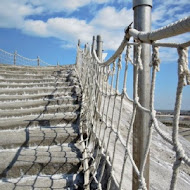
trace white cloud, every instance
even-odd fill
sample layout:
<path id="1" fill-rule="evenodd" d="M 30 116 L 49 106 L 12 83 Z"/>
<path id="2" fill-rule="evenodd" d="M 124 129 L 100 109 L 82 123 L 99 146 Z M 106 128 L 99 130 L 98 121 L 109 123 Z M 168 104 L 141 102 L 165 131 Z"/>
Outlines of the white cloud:
<path id="1" fill-rule="evenodd" d="M 63 11 L 72 11 L 89 3 L 90 3 L 90 0 L 59 0 L 29 0 L 30 4 L 34 6 L 43 7 L 44 12 L 51 12 L 51 13 Z"/>
<path id="2" fill-rule="evenodd" d="M 128 14 L 132 11 L 124 8 L 118 12 L 114 7 L 108 7 L 104 8 L 98 12 L 96 17 L 88 24 L 85 20 L 81 20 L 74 18 L 59 18 L 61 17 L 53 18 L 49 18 L 46 22 L 41 20 L 24 20 L 21 29 L 25 33 L 29 35 L 33 35 L 43 37 L 55 37 L 67 42 L 62 46 L 67 47 L 75 47 L 78 39 L 80 39 L 82 43 L 91 43 L 93 34 L 94 35 L 98 34 L 102 35 L 104 43 L 104 48 L 109 49 L 116 50 L 120 44 L 123 38 L 124 34 L 124 28 L 131 22 L 132 16 L 127 21 L 124 16 L 127 12 Z M 111 14 L 113 16 L 108 16 Z"/>
<path id="3" fill-rule="evenodd" d="M 125 28 L 129 23 L 133 21 L 133 13 L 132 9 L 130 10 L 126 10 L 128 9 L 124 8 L 119 11 L 118 11 L 113 7 L 107 6 L 109 7 L 104 8 L 98 12 L 98 13 L 95 18 L 91 21 L 91 24 L 108 29 L 108 30 L 111 29 L 113 30 L 114 29 L 120 30 Z M 127 19 L 126 20 L 126 15 L 129 15 Z"/>
<path id="4" fill-rule="evenodd" d="M 44 22 L 40 20 L 26 20 L 23 24 L 22 28 L 21 28 L 24 33 L 31 35 L 43 37 L 50 37 L 50 34 L 48 30 L 47 29 L 47 24 Z"/>
<path id="5" fill-rule="evenodd" d="M 153 12 L 152 17 L 153 29 L 159 28 L 167 25 L 185 17 L 185 16 L 189 16 L 189 11 L 190 7 L 189 0 L 169 0 L 165 1 L 161 0 L 159 0 L 155 2 L 155 6 L 153 2 Z"/>
<path id="6" fill-rule="evenodd" d="M 56 37 L 58 37 L 63 40 L 67 40 L 71 43 L 73 41 L 75 41 L 75 43 L 78 39 L 79 37 L 82 41 L 86 42 L 90 40 L 93 32 L 93 26 L 88 25 L 85 20 L 80 20 L 73 18 L 51 18 L 53 19 L 49 19 L 47 23 L 48 26 L 47 27 L 51 34 L 55 36 Z"/>
<path id="7" fill-rule="evenodd" d="M 55 37 L 60 39 L 66 41 L 65 47 L 72 47 L 76 46 L 77 40 L 80 39 L 83 43 L 91 41 L 94 29 L 93 26 L 87 24 L 85 20 L 80 20 L 73 18 L 50 18 L 46 22 L 39 20 L 27 20 L 25 21 L 23 27 L 20 29 L 25 33 L 31 35 L 43 37 Z"/>
<path id="8" fill-rule="evenodd" d="M 19 28 L 22 24 L 27 16 L 35 14 L 39 14 L 41 13 L 41 9 L 39 8 L 30 7 L 32 6 L 24 3 L 26 3 L 26 0 L 21 1 L 17 0 L 1 0 L 0 7 L 0 27 L 11 28 Z"/>
<path id="9" fill-rule="evenodd" d="M 9 28 L 19 28 L 23 23 L 26 19 L 26 17 L 30 16 L 46 14 L 52 14 L 58 12 L 71 12 L 75 11 L 80 8 L 91 3 L 98 4 L 102 4 L 107 2 L 110 0 L 1 0 L 0 7 L 0 27 Z"/>
<path id="10" fill-rule="evenodd" d="M 98 34 L 102 35 L 104 43 L 104 48 L 107 49 L 116 50 L 120 44 L 124 36 L 124 30 L 133 20 L 133 16 L 132 9 L 128 10 L 126 8 L 120 9 L 122 10 L 117 10 L 113 7 L 108 6 L 100 10 L 95 17 L 90 23 L 90 24 L 94 26 L 96 34 Z M 127 19 L 126 16 L 126 15 L 129 15 Z"/>
<path id="11" fill-rule="evenodd" d="M 96 16 L 88 22 L 79 18 L 65 18 L 53 17 L 53 13 L 58 12 L 72 12 L 86 5 L 91 5 L 107 3 L 106 5 L 114 2 L 114 0 L 21 0 L 1 0 L 0 7 L 0 27 L 9 28 L 16 28 L 29 35 L 33 35 L 43 37 L 55 37 L 63 41 L 65 47 L 74 47 L 78 39 L 81 39 L 82 43 L 91 42 L 92 36 L 98 34 L 102 35 L 104 43 L 104 49 L 110 49 L 115 50 L 120 44 L 124 35 L 124 28 L 128 26 L 133 20 L 133 10 L 125 7 L 121 9 L 116 9 L 116 7 L 106 6 L 96 12 Z M 153 9 L 153 29 L 159 28 L 164 25 L 168 24 L 186 15 L 187 13 L 183 11 L 184 7 L 189 5 L 189 0 L 171 0 L 163 1 L 159 0 Z M 51 16 L 46 14 L 47 20 L 40 19 L 40 16 L 47 13 L 51 13 Z M 28 16 L 34 16 L 38 15 L 37 20 L 29 19 Z M 173 9 L 168 9 L 171 5 Z M 180 40 L 183 38 L 179 38 L 176 40 Z M 125 2 L 123 0 L 119 2 Z"/>
<path id="12" fill-rule="evenodd" d="M 77 10 L 79 8 L 89 4 L 92 3 L 101 4 L 106 3 L 110 0 L 27 0 L 29 1 L 31 5 L 41 7 L 43 7 L 44 12 L 54 13 L 57 12 L 64 12 L 62 11 L 71 12 Z"/>

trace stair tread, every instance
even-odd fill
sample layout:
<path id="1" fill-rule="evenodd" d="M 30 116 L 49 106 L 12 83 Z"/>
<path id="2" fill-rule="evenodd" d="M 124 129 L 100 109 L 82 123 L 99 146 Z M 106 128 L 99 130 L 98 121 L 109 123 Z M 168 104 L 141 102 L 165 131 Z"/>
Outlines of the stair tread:
<path id="1" fill-rule="evenodd" d="M 11 83 L 31 83 L 42 82 L 40 83 L 45 82 L 66 82 L 66 79 L 64 78 L 48 78 L 46 79 L 47 78 L 43 79 L 45 78 L 41 79 L 35 79 L 37 78 L 30 79 L 24 78 L 26 79 L 19 79 L 13 78 L 9 79 L 11 78 L 3 79 L 5 78 L 0 78 L 1 82 L 6 83 L 4 82 Z M 71 78 L 72 80 L 72 77 Z"/>
<path id="2" fill-rule="evenodd" d="M 34 70 L 28 69 L 30 70 L 26 69 L 22 70 L 21 69 L 17 69 L 13 70 L 5 68 L 1 68 L 0 73 L 0 74 L 3 73 L 8 73 L 13 74 L 11 73 L 15 74 L 13 73 L 24 74 L 29 74 L 27 73 L 36 74 L 46 74 L 48 73 L 55 74 L 56 72 L 61 73 L 69 73 L 75 70 L 71 69 L 72 70 L 64 69 L 59 69 L 55 70 L 57 69 L 49 70 Z"/>
<path id="3" fill-rule="evenodd" d="M 46 71 L 65 70 L 73 70 L 75 65 L 67 65 L 51 66 L 38 67 L 34 66 L 26 66 L 12 65 L 4 64 L 0 63 L 0 68 L 5 68 L 7 71 L 8 69 L 15 70 L 27 70 L 31 71 L 29 70 L 34 71 L 32 70 L 39 71 L 44 71 L 42 72 Z"/>
<path id="4" fill-rule="evenodd" d="M 11 109 L 14 113 L 14 109 L 20 109 L 21 113 L 23 111 L 22 109 L 26 108 L 37 109 L 45 109 L 49 107 L 55 107 L 56 105 L 57 109 L 59 107 L 61 108 L 74 107 L 72 108 L 76 107 L 76 108 L 80 106 L 78 105 L 69 103 L 61 105 L 58 102 L 62 100 L 57 100 L 53 99 L 55 100 L 45 100 L 31 101 L 33 100 L 25 101 L 9 102 L 4 102 L 0 104 L 0 114 L 2 111 L 2 113 L 6 111 Z"/>
<path id="5" fill-rule="evenodd" d="M 39 81 L 32 83 L 15 83 L 14 81 L 12 82 L 1 82 L 0 85 L 1 88 L 8 88 L 6 87 L 11 88 L 9 87 L 13 88 L 26 87 L 24 86 L 30 87 L 35 86 L 33 87 L 43 86 L 44 86 L 44 87 L 49 85 L 50 87 L 54 86 L 52 87 L 61 86 L 70 86 L 70 84 L 71 82 L 60 81 L 44 82 L 39 82 L 41 81 L 37 82 Z"/>
<path id="6" fill-rule="evenodd" d="M 79 87 L 74 85 L 72 86 L 65 86 L 61 87 L 63 86 L 59 87 L 60 86 L 56 87 L 39 87 L 27 88 L 29 87 L 25 88 L 1 88 L 0 90 L 0 94 L 4 94 L 13 92 L 16 93 L 22 92 L 26 93 L 29 92 L 48 91 L 53 91 L 51 92 L 60 91 L 71 91 L 75 89 L 75 88 L 79 88 Z"/>
<path id="7" fill-rule="evenodd" d="M 76 142 L 74 146 L 74 144 L 69 143 L 69 144 L 56 145 L 50 146 L 46 146 L 24 147 L 20 147 L 16 149 L 8 149 L 0 150 L 0 174 L 1 178 L 8 177 L 18 177 L 22 175 L 31 175 L 43 173 L 49 175 L 57 173 L 75 173 L 78 169 L 81 163 L 81 153 L 79 147 L 77 147 Z"/>
<path id="8" fill-rule="evenodd" d="M 68 118 L 66 117 L 71 118 L 75 117 L 79 114 L 75 112 L 76 113 L 70 112 L 67 112 L 63 113 L 50 114 L 34 115 L 30 115 L 18 117 L 12 117 L 10 122 L 10 118 L 0 118 L 0 126 L 4 123 L 8 122 L 12 123 L 12 122 L 21 120 L 26 121 L 35 121 L 46 120 L 57 119 L 61 119 L 66 118 L 64 119 Z"/>
<path id="9" fill-rule="evenodd" d="M 13 187 L 19 188 L 28 189 L 37 188 L 42 189 L 42 188 L 47 190 L 48 189 L 66 189 L 70 190 L 79 188 L 78 187 L 78 184 L 82 183 L 82 176 L 79 174 L 67 174 L 61 175 L 63 174 L 47 175 L 41 175 L 43 174 L 36 176 L 24 176 L 21 178 L 11 179 L 5 180 L 7 181 L 0 180 L 0 189 L 4 190 L 5 189 L 7 190 L 15 188 Z"/>
<path id="10" fill-rule="evenodd" d="M 19 100 L 36 99 L 41 99 L 50 101 L 51 100 L 56 99 L 56 100 L 61 98 L 68 99 L 72 99 L 76 98 L 76 96 L 69 93 L 60 93 L 56 92 L 52 94 L 48 93 L 33 94 L 13 95 L 8 95 L 10 96 L 4 95 L 0 95 L 0 101 L 12 101 Z"/>
<path id="11" fill-rule="evenodd" d="M 49 145 L 57 143 L 64 143 L 68 142 L 75 141 L 78 139 L 79 133 L 78 125 L 69 125 L 68 123 L 68 125 L 44 127 L 36 126 L 38 127 L 28 127 L 27 129 L 11 130 L 1 130 L 0 133 L 0 147 L 12 147 L 24 144 L 36 144 L 36 146 L 44 144 Z"/>
<path id="12" fill-rule="evenodd" d="M 6 168 L 15 159 L 14 164 L 14 166 L 25 165 L 30 164 L 35 162 L 38 163 L 48 163 L 50 162 L 61 163 L 65 162 L 78 163 L 80 162 L 80 153 L 76 145 L 71 146 L 71 144 L 63 144 L 63 145 L 43 146 L 31 147 L 25 148 L 27 147 L 23 147 L 12 149 L 6 149 L 0 150 L 0 170 Z M 16 156 L 16 160 L 15 157 L 15 155 Z"/>

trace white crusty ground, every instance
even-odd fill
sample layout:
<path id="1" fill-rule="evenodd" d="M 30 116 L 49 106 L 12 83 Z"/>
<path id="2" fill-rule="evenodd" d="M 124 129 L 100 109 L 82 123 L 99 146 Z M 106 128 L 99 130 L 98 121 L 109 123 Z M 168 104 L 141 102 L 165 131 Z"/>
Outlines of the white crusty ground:
<path id="1" fill-rule="evenodd" d="M 173 150 L 171 145 L 164 140 L 154 129 L 152 139 L 150 151 L 150 190 L 169 190 L 170 183 L 172 172 L 172 165 L 175 158 L 175 154 Z M 125 100 L 123 105 L 121 118 L 120 129 L 120 133 L 125 140 L 128 133 L 128 129 L 130 121 L 132 114 L 132 109 L 133 107 L 130 101 Z M 180 169 L 177 185 L 177 190 L 186 190 L 190 189 L 190 167 L 183 163 Z M 119 181 L 121 174 L 123 162 L 124 148 L 119 141 L 116 147 L 116 154 L 114 164 L 114 172 L 116 177 Z M 132 170 L 132 166 L 130 161 L 128 157 L 125 169 L 124 180 L 123 178 L 122 189 L 131 189 Z M 190 157 L 190 142 L 186 139 L 183 136 L 179 135 L 179 140 L 183 147 L 187 155 Z M 116 108 L 114 114 L 114 125 L 117 126 L 117 121 L 119 114 L 120 100 L 117 96 L 116 103 Z M 171 137 L 172 128 L 166 126 L 159 122 L 160 128 L 163 130 Z M 115 139 L 115 137 L 112 133 L 109 148 L 109 154 L 111 158 L 113 151 L 113 146 Z M 111 100 L 110 103 L 109 115 L 109 119 L 111 122 L 112 107 L 114 100 Z M 108 132 L 104 141 L 104 142 L 108 142 L 107 141 Z M 132 138 L 130 140 L 130 152 L 132 148 L 131 144 Z M 104 106 L 107 105 L 107 100 L 105 100 Z M 189 132 L 186 136 L 190 135 L 190 129 Z"/>

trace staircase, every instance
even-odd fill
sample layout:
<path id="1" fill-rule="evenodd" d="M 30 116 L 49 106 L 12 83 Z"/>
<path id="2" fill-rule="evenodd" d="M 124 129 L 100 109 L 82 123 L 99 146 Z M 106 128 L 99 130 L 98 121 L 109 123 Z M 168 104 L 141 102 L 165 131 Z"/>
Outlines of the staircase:
<path id="1" fill-rule="evenodd" d="M 0 64 L 0 190 L 24 189 L 22 190 L 31 189 L 81 189 L 83 178 L 81 172 L 81 149 L 79 143 L 79 119 L 81 95 L 81 91 L 78 79 L 75 71 L 74 66 L 40 67 L 14 66 Z"/>

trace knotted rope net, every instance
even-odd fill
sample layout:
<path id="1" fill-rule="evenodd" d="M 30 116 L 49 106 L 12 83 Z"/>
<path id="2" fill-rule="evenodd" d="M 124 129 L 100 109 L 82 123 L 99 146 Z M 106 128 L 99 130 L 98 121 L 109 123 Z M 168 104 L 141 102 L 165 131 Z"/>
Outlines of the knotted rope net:
<path id="1" fill-rule="evenodd" d="M 142 106 L 139 101 L 138 86 L 138 81 L 139 73 L 143 68 L 141 57 L 142 42 L 137 37 L 135 43 L 129 43 L 131 34 L 130 29 L 126 31 L 123 41 L 120 46 L 113 56 L 107 61 L 101 62 L 96 55 L 94 41 L 91 50 L 87 44 L 83 50 L 78 44 L 77 49 L 77 53 L 76 68 L 81 84 L 83 94 L 82 95 L 81 122 L 80 121 L 81 142 L 83 149 L 83 159 L 82 159 L 84 174 L 84 189 L 129 189 L 131 188 L 128 182 L 132 181 L 132 168 L 138 177 L 139 185 L 139 190 L 146 190 L 147 188 L 143 174 L 144 174 L 146 160 L 149 152 L 152 140 L 153 129 L 168 143 L 172 146 L 175 153 L 175 159 L 173 163 L 172 176 L 170 180 L 170 190 L 176 189 L 180 166 L 185 163 L 190 169 L 190 160 L 179 140 L 179 121 L 182 97 L 182 91 L 185 86 L 190 84 L 190 73 L 188 65 L 188 53 L 187 48 L 180 44 L 161 43 L 151 42 L 152 50 L 152 61 L 150 65 L 152 73 L 150 96 L 150 107 L 147 108 Z M 177 88 L 173 122 L 172 131 L 172 136 L 160 128 L 160 123 L 156 117 L 156 112 L 154 107 L 156 74 L 160 69 L 159 46 L 178 48 L 178 84 Z M 147 144 L 143 153 L 143 158 L 140 170 L 137 166 L 133 158 L 133 150 L 132 143 L 134 120 L 138 109 L 149 114 L 150 119 L 147 125 L 149 131 Z M 127 86 L 127 80 L 129 63 L 137 71 L 134 77 L 133 83 L 133 99 L 129 98 Z M 133 60 L 131 56 L 134 48 L 136 49 Z M 122 61 L 123 54 L 125 61 Z"/>

